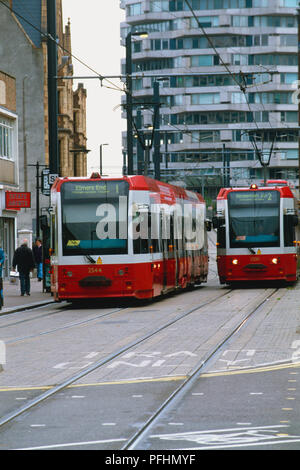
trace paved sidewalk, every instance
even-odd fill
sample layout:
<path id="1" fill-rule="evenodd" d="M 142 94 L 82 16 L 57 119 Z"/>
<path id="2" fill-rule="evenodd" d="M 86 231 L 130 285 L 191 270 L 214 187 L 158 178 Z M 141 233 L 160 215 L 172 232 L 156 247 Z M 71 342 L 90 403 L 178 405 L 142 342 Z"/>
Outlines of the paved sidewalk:
<path id="1" fill-rule="evenodd" d="M 3 283 L 4 305 L 0 311 L 0 315 L 3 314 L 12 313 L 25 308 L 28 308 L 46 304 L 53 301 L 53 298 L 49 292 L 43 292 L 43 282 L 38 282 L 37 278 L 31 278 L 31 291 L 30 296 L 20 296 L 20 290 L 19 279 L 16 280 L 16 283 L 12 283 L 6 279 Z"/>

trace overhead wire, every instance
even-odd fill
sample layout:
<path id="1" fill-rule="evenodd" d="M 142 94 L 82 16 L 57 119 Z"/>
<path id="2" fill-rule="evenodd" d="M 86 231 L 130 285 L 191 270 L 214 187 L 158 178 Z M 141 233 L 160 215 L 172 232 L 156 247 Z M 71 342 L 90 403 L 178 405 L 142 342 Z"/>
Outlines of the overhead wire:
<path id="1" fill-rule="evenodd" d="M 6 8 L 17 17 L 18 17 L 23 21 L 27 23 L 28 25 L 41 34 L 41 36 L 56 43 L 59 48 L 92 72 L 99 78 L 101 82 L 102 87 L 102 81 L 105 80 L 117 90 L 122 92 L 124 91 L 121 87 L 117 87 L 114 83 L 98 72 L 93 68 L 87 64 L 81 59 L 72 53 L 63 46 L 53 38 L 50 34 L 43 31 L 30 21 L 22 15 L 15 10 L 9 5 L 2 0 L 0 0 L 0 4 Z"/>

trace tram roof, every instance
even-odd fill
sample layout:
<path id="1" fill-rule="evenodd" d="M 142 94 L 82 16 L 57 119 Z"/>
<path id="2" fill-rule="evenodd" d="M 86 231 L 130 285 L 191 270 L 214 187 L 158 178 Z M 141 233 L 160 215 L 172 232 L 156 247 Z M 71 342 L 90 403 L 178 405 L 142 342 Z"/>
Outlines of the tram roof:
<path id="1" fill-rule="evenodd" d="M 221 188 L 217 197 L 217 200 L 227 199 L 228 198 L 228 194 L 232 192 L 243 191 L 277 191 L 280 193 L 280 197 L 283 198 L 294 198 L 294 196 L 289 186 L 285 185 L 287 186 L 277 185 L 274 180 L 274 185 L 262 186 L 256 185 L 252 185 L 249 187 L 239 187 Z M 256 187 L 251 187 L 251 186 L 255 186 Z"/>
<path id="2" fill-rule="evenodd" d="M 92 174 L 91 177 L 60 177 L 56 179 L 51 189 L 53 191 L 60 192 L 62 185 L 68 182 L 84 182 L 82 183 L 101 181 L 127 181 L 129 185 L 129 190 L 148 191 L 155 193 L 159 193 L 164 196 L 164 199 L 168 199 L 168 194 L 173 200 L 176 198 L 187 199 L 191 200 L 192 199 L 204 202 L 204 200 L 201 194 L 188 190 L 183 187 L 169 184 L 161 181 L 155 180 L 149 177 L 142 175 L 122 176 L 101 176 L 98 174 Z"/>

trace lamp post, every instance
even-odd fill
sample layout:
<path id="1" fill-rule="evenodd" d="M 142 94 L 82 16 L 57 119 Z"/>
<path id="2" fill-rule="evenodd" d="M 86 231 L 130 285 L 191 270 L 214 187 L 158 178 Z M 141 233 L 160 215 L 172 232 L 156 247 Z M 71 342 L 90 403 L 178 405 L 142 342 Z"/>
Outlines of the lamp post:
<path id="1" fill-rule="evenodd" d="M 133 174 L 133 124 L 132 101 L 132 36 L 138 36 L 144 38 L 148 36 L 148 32 L 142 31 L 144 32 L 129 32 L 126 38 L 126 102 L 126 106 L 127 128 L 127 164 L 128 166 L 127 170 L 127 174 L 129 175 Z"/>
<path id="2" fill-rule="evenodd" d="M 49 130 L 49 165 L 51 173 L 60 174 L 59 168 L 60 164 L 59 159 L 58 132 L 58 101 L 57 82 L 56 78 L 57 74 L 57 54 L 56 31 L 56 4 L 55 0 L 47 0 L 47 26 L 48 38 L 47 42 L 48 62 L 48 100 Z"/>
<path id="3" fill-rule="evenodd" d="M 99 164 L 100 169 L 99 167 L 100 177 L 102 174 L 102 161 L 103 151 L 102 149 L 104 145 L 110 145 L 107 143 L 103 143 L 105 144 L 100 144 L 100 166 Z"/>

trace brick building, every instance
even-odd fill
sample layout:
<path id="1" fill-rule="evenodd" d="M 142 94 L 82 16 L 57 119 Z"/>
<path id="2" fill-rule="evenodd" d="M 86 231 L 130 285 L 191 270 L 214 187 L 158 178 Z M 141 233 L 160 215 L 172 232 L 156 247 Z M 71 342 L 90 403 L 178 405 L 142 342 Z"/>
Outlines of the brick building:
<path id="1" fill-rule="evenodd" d="M 49 166 L 48 135 L 47 41 L 45 34 L 47 30 L 47 0 L 6 0 L 0 6 L 0 44 L 4 46 L 0 48 L 0 60 L 1 68 L 7 77 L 15 77 L 15 110 L 15 119 L 18 124 L 17 129 L 16 151 L 13 156 L 14 168 L 18 173 L 11 184 L 18 186 L 18 191 L 31 191 L 32 204 L 30 209 L 24 209 L 18 213 L 18 230 L 24 229 L 32 230 L 34 237 L 36 229 L 36 209 L 35 205 L 36 197 L 36 163 Z M 59 108 L 58 113 L 58 125 L 60 176 L 85 176 L 87 171 L 86 132 L 86 91 L 81 84 L 73 91 L 73 80 L 64 80 L 58 79 L 58 88 Z M 58 76 L 73 75 L 73 70 L 71 51 L 71 30 L 70 21 L 64 28 L 62 17 L 62 0 L 57 0 L 57 28 L 58 46 Z M 41 195 L 40 202 L 41 211 L 45 211 L 49 204 L 49 197 Z M 4 164 L 12 171 L 12 162 Z M 3 236 L 3 231 L 0 226 L 0 241 Z M 4 165 L 3 160 L 0 155 L 0 165 Z M 3 96 L 3 85 L 1 85 L 0 92 Z M 10 85 L 5 85 L 7 90 Z"/>
<path id="2" fill-rule="evenodd" d="M 15 242 L 15 236 L 17 211 L 6 209 L 6 193 L 9 191 L 15 191 L 18 187 L 19 174 L 18 167 L 18 118 L 16 112 L 16 83 L 15 78 L 0 70 L 0 247 L 3 248 L 6 256 L 6 262 L 4 268 L 4 275 L 8 276 L 8 269 L 11 264 Z"/>

